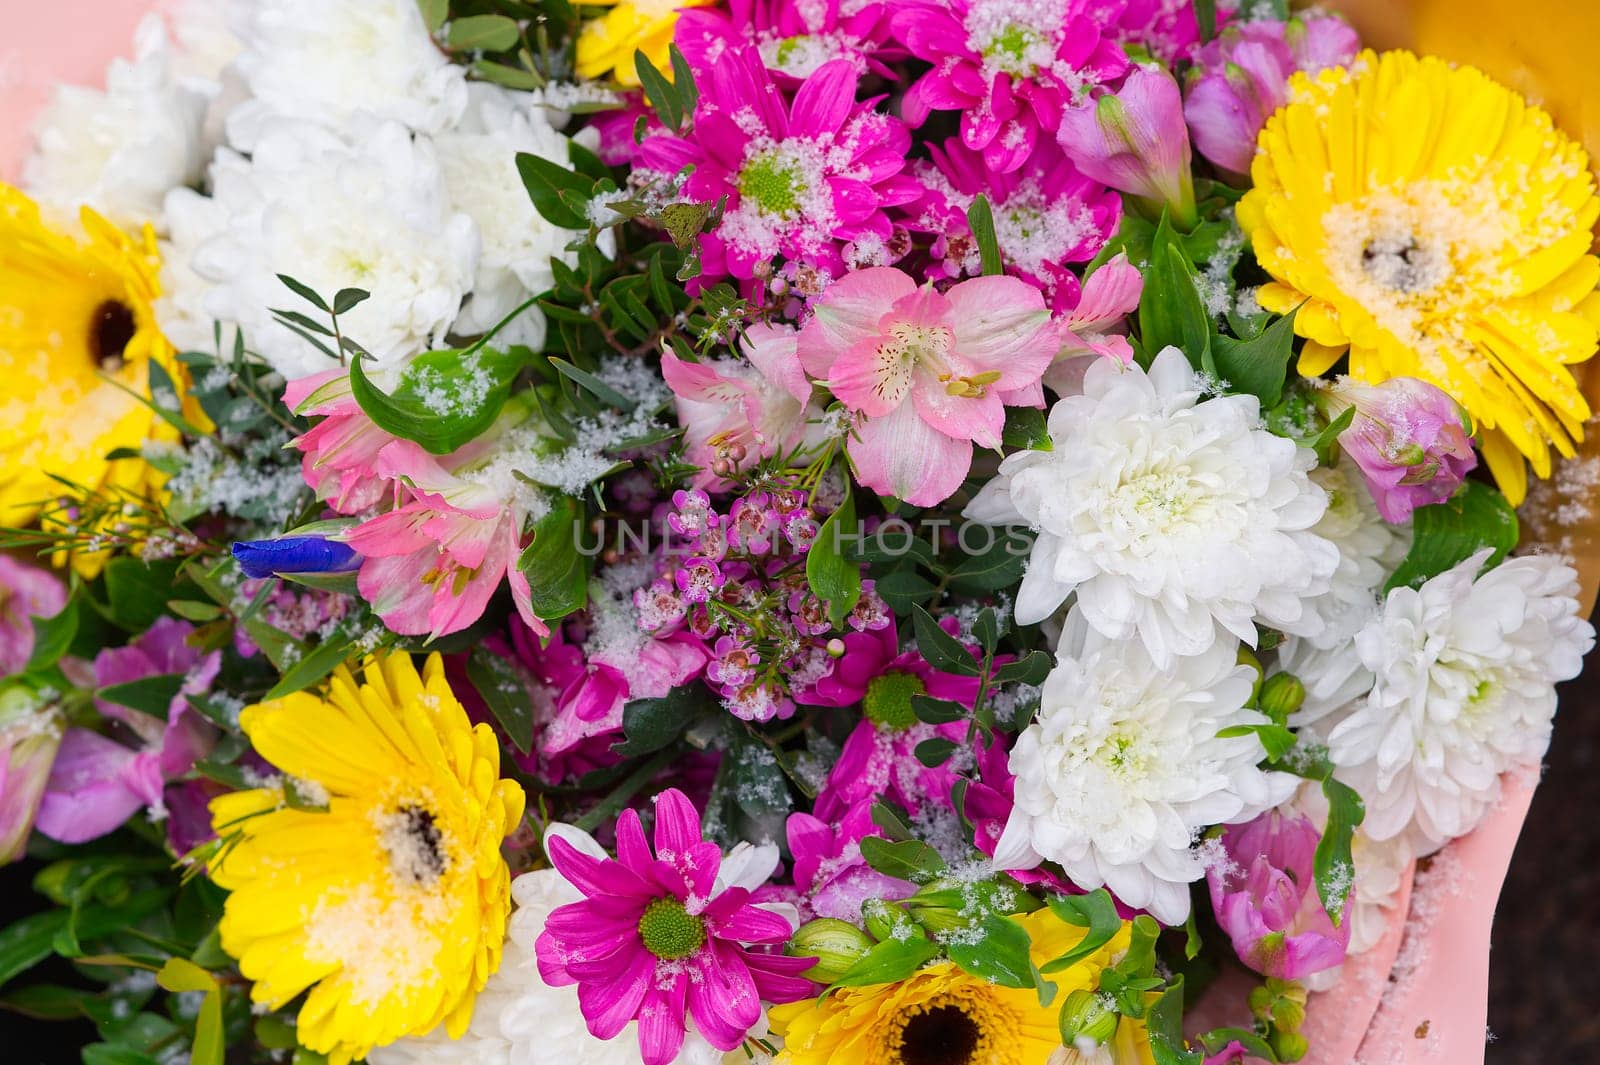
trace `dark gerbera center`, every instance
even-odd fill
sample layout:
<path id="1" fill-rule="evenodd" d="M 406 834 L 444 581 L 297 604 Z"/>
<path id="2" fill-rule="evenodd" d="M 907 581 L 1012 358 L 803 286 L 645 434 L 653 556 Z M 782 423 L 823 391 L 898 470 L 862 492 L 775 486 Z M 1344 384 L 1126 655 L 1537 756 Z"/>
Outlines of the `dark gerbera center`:
<path id="1" fill-rule="evenodd" d="M 641 940 L 646 949 L 660 959 L 671 961 L 687 957 L 699 950 L 706 940 L 705 924 L 701 918 L 688 913 L 683 904 L 674 898 L 660 898 L 649 904 L 639 920 L 638 929 Z"/>
<path id="2" fill-rule="evenodd" d="M 1376 238 L 1365 246 L 1362 253 L 1363 269 L 1372 280 L 1389 289 L 1403 293 L 1415 293 L 1434 288 L 1442 281 L 1449 268 L 1448 261 L 1436 250 L 1422 245 L 1411 235 L 1389 235 Z"/>
<path id="3" fill-rule="evenodd" d="M 400 879 L 420 885 L 432 884 L 444 873 L 450 861 L 443 843 L 443 835 L 432 811 L 415 804 L 404 804 L 395 809 L 387 818 L 382 829 L 382 843 L 396 876 Z"/>
<path id="4" fill-rule="evenodd" d="M 982 1035 L 979 1025 L 967 1012 L 954 1005 L 941 1005 L 917 1014 L 908 1020 L 901 1034 L 900 1058 L 903 1065 L 971 1065 Z"/>
<path id="5" fill-rule="evenodd" d="M 113 372 L 122 367 L 125 350 L 136 333 L 137 325 L 133 310 L 119 300 L 106 300 L 99 304 L 92 313 L 89 325 L 89 348 L 91 356 L 102 370 Z"/>

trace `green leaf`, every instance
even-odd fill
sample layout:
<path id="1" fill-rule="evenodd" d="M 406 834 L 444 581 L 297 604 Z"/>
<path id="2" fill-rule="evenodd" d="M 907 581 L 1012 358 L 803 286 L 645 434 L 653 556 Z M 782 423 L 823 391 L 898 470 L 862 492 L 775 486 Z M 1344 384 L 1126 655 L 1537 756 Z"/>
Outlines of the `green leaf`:
<path id="1" fill-rule="evenodd" d="M 503 15 L 478 15 L 457 19 L 451 22 L 447 36 L 447 42 L 451 48 L 463 51 L 477 51 L 502 52 L 514 49 L 520 41 L 520 32 L 517 22 Z"/>
<path id="2" fill-rule="evenodd" d="M 141 1051 L 125 1045 L 100 1042 L 83 1046 L 80 1052 L 83 1065 L 161 1065 L 157 1059 Z"/>
<path id="3" fill-rule="evenodd" d="M 1145 1019 L 1152 1054 L 1157 1065 L 1201 1065 L 1205 1055 L 1201 1051 L 1188 1049 L 1182 1033 L 1183 1013 L 1183 979 L 1180 975 L 1173 978 L 1165 991 L 1146 1008 Z"/>
<path id="4" fill-rule="evenodd" d="M 699 94 L 692 72 L 685 57 L 674 43 L 669 47 L 670 64 L 673 71 L 673 84 L 679 95 L 684 113 L 692 114 L 698 104 Z"/>
<path id="5" fill-rule="evenodd" d="M 165 604 L 171 597 L 179 564 L 178 560 L 163 560 L 150 563 L 124 556 L 111 559 L 105 567 L 104 576 L 112 620 L 119 625 L 132 631 L 144 631 L 164 612 Z"/>
<path id="6" fill-rule="evenodd" d="M 1040 685 L 1048 675 L 1054 664 L 1050 654 L 1036 650 L 1014 661 L 998 666 L 995 673 L 996 684 L 1018 683 L 1032 685 Z"/>
<path id="7" fill-rule="evenodd" d="M 952 740 L 942 737 L 933 737 L 919 743 L 914 750 L 915 757 L 925 766 L 932 768 L 942 765 L 952 756 L 958 745 Z"/>
<path id="8" fill-rule="evenodd" d="M 926 883 L 936 878 L 946 870 L 946 862 L 931 846 L 918 840 L 889 841 L 875 836 L 866 836 L 860 842 L 861 855 L 868 865 L 879 872 L 891 877 L 916 883 Z"/>
<path id="9" fill-rule="evenodd" d="M 504 658 L 479 646 L 473 649 L 468 658 L 466 668 L 467 677 L 517 749 L 526 755 L 532 748 L 534 716 L 532 701 L 527 688 L 514 666 Z"/>
<path id="10" fill-rule="evenodd" d="M 297 659 L 290 668 L 285 671 L 280 679 L 266 694 L 264 698 L 270 700 L 281 698 L 317 684 L 329 675 L 352 655 L 352 642 L 349 634 L 341 629 L 337 629 L 312 650 Z"/>
<path id="11" fill-rule="evenodd" d="M 30 617 L 34 638 L 33 649 L 22 672 L 31 672 L 48 668 L 54 665 L 68 650 L 78 632 L 80 620 L 78 599 L 74 596 L 58 614 L 48 618 Z"/>
<path id="12" fill-rule="evenodd" d="M 561 374 L 587 390 L 609 405 L 625 412 L 631 412 L 637 405 L 636 401 L 624 395 L 598 377 L 566 361 L 552 357 L 547 361 Z"/>
<path id="13" fill-rule="evenodd" d="M 1182 351 L 1196 369 L 1212 372 L 1210 352 L 1212 323 L 1199 292 L 1192 265 L 1164 215 L 1156 230 L 1138 312 L 1142 349 L 1150 361 L 1168 345 Z"/>
<path id="14" fill-rule="evenodd" d="M 546 80 L 535 71 L 478 58 L 472 65 L 472 71 L 485 80 L 517 91 L 532 91 L 542 88 L 547 84 Z"/>
<path id="15" fill-rule="evenodd" d="M 1306 442 L 1306 446 L 1317 452 L 1318 465 L 1329 466 L 1334 464 L 1334 454 L 1338 438 L 1353 422 L 1356 412 L 1353 406 L 1347 409 Z"/>
<path id="16" fill-rule="evenodd" d="M 986 196 L 981 194 L 976 197 L 966 213 L 969 229 L 978 248 L 983 274 L 987 276 L 1002 274 L 1003 264 L 994 225 L 992 210 Z"/>
<path id="17" fill-rule="evenodd" d="M 531 607 L 536 616 L 547 621 L 560 619 L 584 607 L 588 601 L 588 580 L 594 560 L 578 550 L 577 531 L 583 512 L 579 501 L 569 496 L 561 496 L 533 526 L 532 540 L 518 559 L 518 568 L 529 582 Z"/>
<path id="18" fill-rule="evenodd" d="M 1217 734 L 1218 738 L 1233 738 L 1255 734 L 1260 741 L 1270 761 L 1278 762 L 1296 746 L 1297 740 L 1295 734 L 1287 728 L 1275 723 L 1269 722 L 1230 726 L 1221 730 Z"/>
<path id="19" fill-rule="evenodd" d="M 331 312 L 336 315 L 342 315 L 347 313 L 370 297 L 370 293 L 364 290 L 356 288 L 346 288 L 338 291 L 335 296 Z"/>
<path id="20" fill-rule="evenodd" d="M 1412 543 L 1409 551 L 1385 586 L 1385 591 L 1404 586 L 1414 587 L 1462 562 L 1483 548 L 1492 548 L 1493 552 L 1485 564 L 1486 569 L 1498 565 L 1519 540 L 1519 525 L 1515 511 L 1500 491 L 1482 482 L 1466 481 L 1453 498 L 1443 502 L 1417 508 L 1412 515 Z"/>
<path id="21" fill-rule="evenodd" d="M 1217 26 L 1217 19 L 1216 0 L 1194 0 L 1194 9 L 1201 42 L 1208 42 L 1216 36 Z"/>
<path id="22" fill-rule="evenodd" d="M 156 976 L 158 985 L 171 992 L 203 992 L 204 996 L 195 1021 L 195 1037 L 190 1060 L 192 1065 L 222 1065 L 225 1053 L 225 1037 L 222 1019 L 222 992 L 216 978 L 210 973 L 184 958 L 174 957 L 168 959 Z"/>
<path id="23" fill-rule="evenodd" d="M 704 707 L 698 686 L 685 685 L 673 688 L 665 697 L 630 700 L 623 708 L 623 731 L 625 739 L 612 748 L 623 757 L 633 757 L 652 753 L 665 748 L 677 740 Z"/>
<path id="24" fill-rule="evenodd" d="M 1030 407 L 1008 407 L 1002 434 L 1002 442 L 1005 447 L 1015 449 L 1048 451 L 1053 449 L 1053 442 L 1049 433 L 1045 411 Z"/>
<path id="25" fill-rule="evenodd" d="M 418 7 L 423 19 L 424 23 L 430 34 L 435 33 L 442 27 L 449 14 L 449 0 L 418 0 Z"/>
<path id="26" fill-rule="evenodd" d="M 683 117 L 682 102 L 672 83 L 659 71 L 642 50 L 636 50 L 634 58 L 635 65 L 646 100 L 655 111 L 668 131 L 675 132 L 681 128 Z"/>
<path id="27" fill-rule="evenodd" d="M 823 523 L 806 559 L 806 579 L 813 593 L 828 604 L 829 619 L 836 628 L 842 628 L 845 618 L 860 599 L 862 588 L 861 567 L 850 558 L 849 548 L 859 535 L 853 493 L 847 490 L 843 502 Z"/>
<path id="28" fill-rule="evenodd" d="M 321 296 L 308 286 L 289 276 L 282 274 L 277 274 L 278 279 L 288 288 L 318 310 L 327 313 L 331 309 Z"/>
<path id="29" fill-rule="evenodd" d="M 946 945 L 951 960 L 964 971 L 974 976 L 1000 986 L 1022 989 L 1035 987 L 1033 968 L 1029 957 L 1030 937 L 1019 923 L 1004 916 L 992 914 L 980 921 L 981 937 L 953 937 Z"/>
<path id="30" fill-rule="evenodd" d="M 912 706 L 918 720 L 932 724 L 939 724 L 965 720 L 970 714 L 970 709 L 962 704 L 953 700 L 937 699 L 925 694 L 912 696 Z"/>
<path id="31" fill-rule="evenodd" d="M 216 620 L 224 614 L 221 608 L 213 604 L 193 600 L 176 599 L 167 601 L 167 609 L 178 617 L 197 623 L 204 623 Z"/>
<path id="32" fill-rule="evenodd" d="M 512 384 L 526 357 L 517 351 L 480 348 L 469 352 L 452 349 L 424 353 L 409 364 L 393 394 L 385 394 L 370 381 L 359 358 L 350 363 L 350 381 L 353 398 L 376 425 L 396 436 L 416 442 L 432 454 L 448 454 L 480 435 L 497 420 L 510 394 Z"/>
<path id="33" fill-rule="evenodd" d="M 158 719 L 167 720 L 172 701 L 176 698 L 186 679 L 183 674 L 161 674 L 99 689 L 96 693 L 96 697 L 115 704 L 131 708 Z"/>
<path id="34" fill-rule="evenodd" d="M 966 523 L 958 527 L 958 543 L 962 550 L 970 552 L 950 574 L 950 584 L 958 590 L 973 593 L 997 592 L 1012 587 L 1020 580 L 1027 564 L 1033 542 L 1033 536 L 1022 529 L 978 525 L 974 523 Z M 979 529 L 985 531 L 980 537 Z"/>
<path id="35" fill-rule="evenodd" d="M 1328 802 L 1329 811 L 1326 826 L 1314 853 L 1314 874 L 1320 899 L 1328 916 L 1337 925 L 1342 922 L 1347 898 L 1352 885 L 1354 868 L 1351 847 L 1354 830 L 1364 820 L 1364 806 L 1360 796 L 1355 790 L 1329 776 L 1322 781 L 1322 791 Z"/>
<path id="36" fill-rule="evenodd" d="M 564 191 L 579 196 L 586 200 L 592 195 L 594 181 L 547 159 L 527 153 L 517 153 L 516 160 L 519 174 L 537 210 L 548 221 L 563 228 L 575 230 L 587 230 L 589 225 L 587 217 L 569 205 L 561 196 Z"/>
<path id="37" fill-rule="evenodd" d="M 908 566 L 877 577 L 874 590 L 877 595 L 884 600 L 895 613 L 902 615 L 909 613 L 913 606 L 926 603 L 937 591 L 935 585 Z"/>
<path id="38" fill-rule="evenodd" d="M 853 965 L 831 986 L 835 988 L 869 986 L 899 982 L 907 978 L 923 965 L 940 954 L 940 947 L 924 936 L 914 936 L 904 940 L 891 938 L 879 943 Z"/>
<path id="39" fill-rule="evenodd" d="M 924 608 L 918 606 L 913 608 L 912 614 L 917 645 L 923 657 L 934 669 L 963 676 L 979 676 L 982 672 L 982 666 L 959 640 L 945 631 Z"/>
<path id="40" fill-rule="evenodd" d="M 1228 392 L 1255 394 L 1265 408 L 1276 406 L 1281 398 L 1289 362 L 1293 356 L 1293 324 L 1298 308 L 1278 318 L 1257 337 L 1245 341 L 1219 335 L 1212 336 L 1212 354 L 1217 374 L 1229 383 Z"/>
<path id="41" fill-rule="evenodd" d="M 1048 974 L 1068 969 L 1101 948 L 1120 931 L 1122 922 L 1109 893 L 1102 887 L 1085 895 L 1071 896 L 1052 896 L 1046 902 L 1056 916 L 1067 923 L 1089 929 L 1083 939 L 1065 954 L 1041 966 L 1041 973 Z"/>
<path id="42" fill-rule="evenodd" d="M 690 248 L 710 217 L 715 205 L 709 202 L 684 201 L 667 204 L 660 210 L 660 219 L 674 245 L 681 250 Z M 678 280 L 686 280 L 680 276 Z"/>
<path id="43" fill-rule="evenodd" d="M 280 578 L 286 581 L 315 589 L 359 598 L 358 577 L 356 570 L 346 572 L 320 573 L 280 574 Z"/>

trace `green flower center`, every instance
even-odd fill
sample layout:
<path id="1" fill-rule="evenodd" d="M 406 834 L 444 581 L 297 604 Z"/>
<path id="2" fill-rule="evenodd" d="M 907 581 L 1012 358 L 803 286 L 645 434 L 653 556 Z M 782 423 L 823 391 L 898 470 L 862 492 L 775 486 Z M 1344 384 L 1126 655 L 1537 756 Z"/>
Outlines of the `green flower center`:
<path id="1" fill-rule="evenodd" d="M 640 936 L 645 948 L 658 958 L 669 961 L 684 958 L 696 952 L 707 941 L 703 919 L 688 913 L 682 903 L 672 898 L 660 898 L 651 903 L 641 916 L 638 927 Z"/>
<path id="2" fill-rule="evenodd" d="M 1038 67 L 1035 54 L 1044 40 L 1036 29 L 1025 25 L 1011 24 L 996 33 L 982 49 L 983 56 L 993 68 L 1015 75 L 1031 75 Z"/>
<path id="3" fill-rule="evenodd" d="M 786 159 L 778 151 L 769 151 L 751 158 L 738 173 L 737 183 L 741 196 L 755 203 L 764 214 L 786 219 L 797 215 L 800 210 L 800 199 L 807 189 L 800 169 L 793 160 Z"/>
<path id="4" fill-rule="evenodd" d="M 881 727 L 894 731 L 903 731 L 912 727 L 917 720 L 912 703 L 913 697 L 925 693 L 927 689 L 919 678 L 911 674 L 897 671 L 883 674 L 870 681 L 863 701 L 864 713 L 868 720 Z"/>

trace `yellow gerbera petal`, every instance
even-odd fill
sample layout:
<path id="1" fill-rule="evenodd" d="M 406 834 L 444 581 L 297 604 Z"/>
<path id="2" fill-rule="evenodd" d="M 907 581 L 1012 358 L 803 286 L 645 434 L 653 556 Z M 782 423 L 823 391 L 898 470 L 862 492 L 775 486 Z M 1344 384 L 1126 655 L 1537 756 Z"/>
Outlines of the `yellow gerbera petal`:
<path id="1" fill-rule="evenodd" d="M 499 746 L 481 737 L 448 687 L 438 655 L 430 656 L 420 677 L 409 655 L 394 654 L 367 659 L 359 680 L 348 667 L 337 670 L 322 694 L 300 693 L 244 709 L 239 721 L 258 752 L 295 778 L 288 790 L 310 808 L 289 808 L 282 787 L 267 787 L 220 797 L 212 803 L 213 823 L 226 845 L 209 870 L 214 881 L 231 891 L 219 929 L 223 945 L 253 982 L 251 997 L 275 1009 L 310 988 L 299 1016 L 298 1035 L 304 1045 L 340 1063 L 363 1057 L 374 1047 L 448 1023 L 458 1029 L 470 1019 L 474 997 L 498 966 L 509 912 L 509 872 L 499 849 L 502 838 L 517 827 L 524 801 L 519 785 L 499 777 Z"/>
<path id="2" fill-rule="evenodd" d="M 1288 104 L 1267 121 L 1252 170 L 1255 186 L 1239 204 L 1237 216 L 1271 281 L 1257 294 L 1263 307 L 1282 312 L 1306 300 L 1294 328 L 1309 341 L 1298 365 L 1305 375 L 1324 373 L 1348 340 L 1351 376 L 1370 383 L 1396 376 L 1419 376 L 1452 394 L 1485 429 L 1484 450 L 1489 467 L 1508 494 L 1520 498 L 1526 486 L 1525 459 L 1540 476 L 1550 470 L 1550 448 L 1569 454 L 1589 409 L 1568 366 L 1591 358 L 1600 342 L 1594 298 L 1600 263 L 1589 250 L 1600 205 L 1584 151 L 1553 126 L 1550 116 L 1476 70 L 1402 52 L 1365 53 L 1347 68 L 1294 76 Z"/>

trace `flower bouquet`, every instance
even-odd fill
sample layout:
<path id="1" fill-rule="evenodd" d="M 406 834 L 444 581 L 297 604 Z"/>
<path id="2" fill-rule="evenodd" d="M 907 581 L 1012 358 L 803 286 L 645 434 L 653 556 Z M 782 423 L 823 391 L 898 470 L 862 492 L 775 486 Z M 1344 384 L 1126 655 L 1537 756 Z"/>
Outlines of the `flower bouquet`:
<path id="1" fill-rule="evenodd" d="M 56 87 L 0 203 L 0 857 L 30 861 L 39 904 L 0 933 L 0 1006 L 44 1019 L 92 1021 L 85 1063 L 779 1062 L 783 1065 L 1203 1065 L 1481 1056 L 1481 1014 L 1436 1012 L 1454 930 L 1485 928 L 1495 884 L 1458 906 L 1464 863 L 1498 876 L 1550 732 L 1556 691 L 1595 642 L 1574 560 L 1588 562 L 1583 364 L 1600 341 L 1599 200 L 1586 151 L 1547 112 L 1477 68 L 1364 44 L 1342 17 L 1207 0 L 745 0 L 573 5 L 564 0 L 241 0 L 113 8 L 72 38 L 116 54 L 101 88 Z"/>

